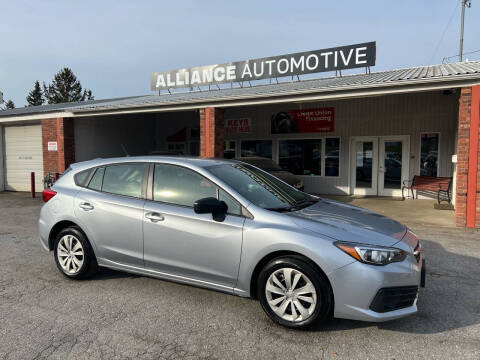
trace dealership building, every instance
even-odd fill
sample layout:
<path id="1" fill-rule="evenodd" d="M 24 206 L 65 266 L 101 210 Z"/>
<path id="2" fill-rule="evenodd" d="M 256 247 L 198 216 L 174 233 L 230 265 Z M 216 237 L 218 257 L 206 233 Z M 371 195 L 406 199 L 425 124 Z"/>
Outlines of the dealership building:
<path id="1" fill-rule="evenodd" d="M 42 178 L 47 173 L 62 173 L 71 163 L 102 157 L 172 153 L 210 157 L 239 157 L 258 156 L 270 158 L 302 179 L 307 193 L 402 197 L 402 183 L 418 175 L 453 178 L 451 192 L 454 197 L 456 224 L 461 227 L 480 228 L 480 61 L 416 67 L 387 71 L 370 71 L 371 55 L 367 42 L 363 52 L 323 52 L 323 66 L 330 71 L 336 71 L 336 76 L 299 80 L 297 75 L 318 72 L 307 68 L 313 53 L 305 53 L 288 63 L 276 58 L 278 67 L 267 71 L 274 58 L 259 59 L 249 78 L 237 63 L 230 63 L 221 70 L 216 71 L 221 65 L 210 66 L 212 78 L 202 78 L 203 68 L 184 69 L 180 72 L 152 73 L 152 89 L 159 90 L 159 95 L 151 95 L 20 108 L 0 112 L 0 190 L 30 191 L 30 172 L 36 172 L 36 189 L 43 189 Z M 340 71 L 352 67 L 360 68 L 358 75 L 342 75 Z M 345 54 L 354 57 L 360 64 L 347 67 Z M 419 197 L 436 197 L 436 193 L 418 192 Z M 166 90 L 181 86 L 191 88 L 182 92 Z M 297 66 L 291 72 L 283 73 L 288 64 Z M 330 68 L 341 61 L 344 67 Z M 262 79 L 262 84 L 250 82 Z M 265 66 L 259 76 L 260 65 Z"/>

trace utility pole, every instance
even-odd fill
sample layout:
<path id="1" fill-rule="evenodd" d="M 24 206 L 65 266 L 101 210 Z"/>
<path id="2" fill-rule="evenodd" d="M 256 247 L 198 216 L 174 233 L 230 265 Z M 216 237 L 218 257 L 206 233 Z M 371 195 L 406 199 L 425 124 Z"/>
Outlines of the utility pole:
<path id="1" fill-rule="evenodd" d="M 463 47 L 464 27 L 464 23 L 465 7 L 471 7 L 471 0 L 461 0 L 462 2 L 461 22 L 460 37 L 459 59 L 460 62 L 464 61 L 463 60 Z"/>

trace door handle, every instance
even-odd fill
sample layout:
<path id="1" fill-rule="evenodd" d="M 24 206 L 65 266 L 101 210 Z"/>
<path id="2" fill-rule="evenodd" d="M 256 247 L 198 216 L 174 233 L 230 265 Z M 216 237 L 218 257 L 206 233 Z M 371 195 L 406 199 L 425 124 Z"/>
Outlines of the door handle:
<path id="1" fill-rule="evenodd" d="M 86 211 L 89 211 L 94 209 L 94 206 L 87 202 L 84 202 L 79 204 L 79 207 Z"/>
<path id="2" fill-rule="evenodd" d="M 164 220 L 164 216 L 156 212 L 149 212 L 145 214 L 145 218 L 149 219 L 150 221 L 155 223 Z"/>

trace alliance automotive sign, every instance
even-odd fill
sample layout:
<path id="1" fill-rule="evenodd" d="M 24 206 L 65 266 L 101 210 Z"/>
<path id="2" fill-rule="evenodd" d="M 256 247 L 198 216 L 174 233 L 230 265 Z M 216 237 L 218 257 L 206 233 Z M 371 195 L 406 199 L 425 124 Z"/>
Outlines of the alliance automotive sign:
<path id="1" fill-rule="evenodd" d="M 299 53 L 235 62 L 161 72 L 154 72 L 151 76 L 151 90 L 157 90 L 175 88 L 184 88 L 235 82 L 240 82 L 264 79 L 347 69 L 374 66 L 376 55 L 376 42 L 365 43 L 345 46 Z"/>

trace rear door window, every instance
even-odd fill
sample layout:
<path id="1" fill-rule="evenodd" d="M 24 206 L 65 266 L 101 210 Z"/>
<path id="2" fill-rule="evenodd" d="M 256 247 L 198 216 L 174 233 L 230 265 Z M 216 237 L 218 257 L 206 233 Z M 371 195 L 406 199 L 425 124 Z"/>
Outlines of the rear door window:
<path id="1" fill-rule="evenodd" d="M 130 164 L 122 164 L 109 166 L 105 168 L 105 172 L 103 178 L 102 191 L 115 194 L 140 198 L 142 196 L 143 180 L 149 164 L 141 163 L 132 163 Z"/>

